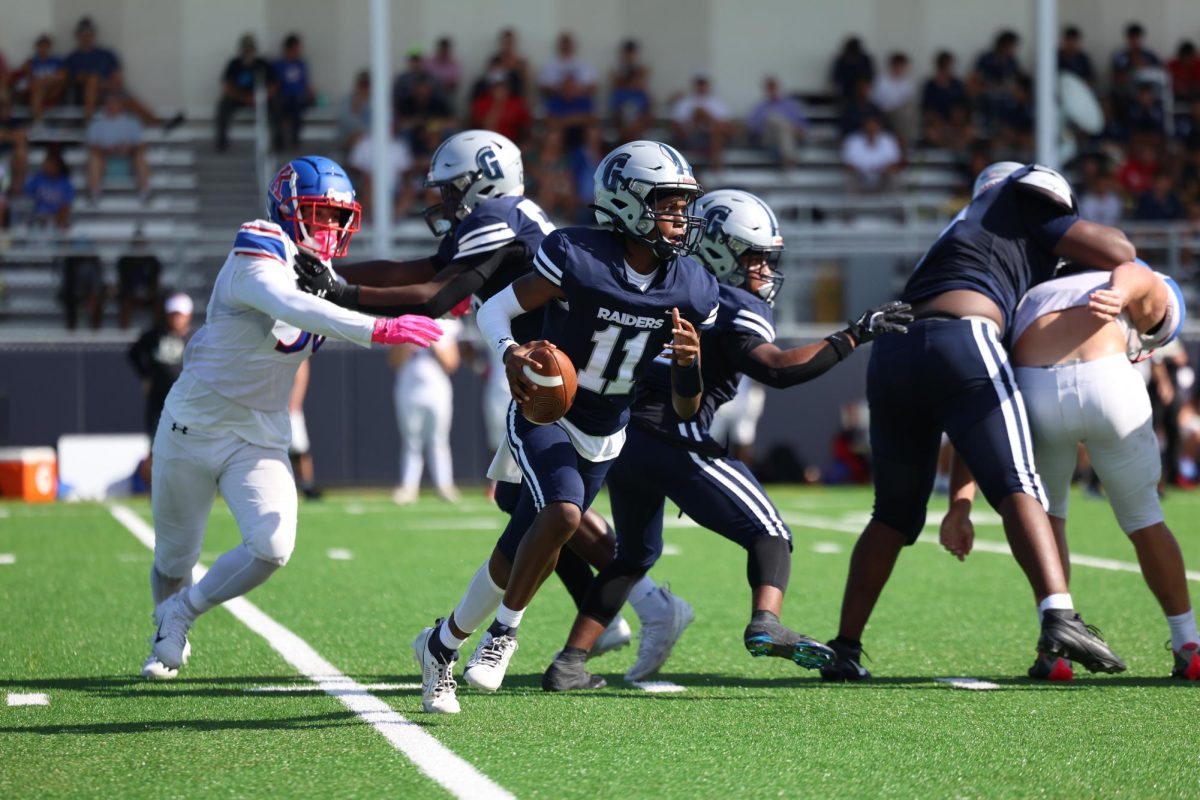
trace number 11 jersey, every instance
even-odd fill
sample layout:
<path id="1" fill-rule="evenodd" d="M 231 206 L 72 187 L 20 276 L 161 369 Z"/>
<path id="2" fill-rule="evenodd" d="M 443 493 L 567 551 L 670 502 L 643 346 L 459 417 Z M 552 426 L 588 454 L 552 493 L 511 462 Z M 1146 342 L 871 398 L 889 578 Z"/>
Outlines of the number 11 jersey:
<path id="1" fill-rule="evenodd" d="M 559 229 L 546 237 L 533 261 L 535 271 L 561 289 L 566 299 L 549 303 L 541 335 L 565 353 L 577 370 L 578 392 L 566 420 L 589 436 L 610 436 L 626 427 L 637 380 L 672 339 L 672 307 L 700 330 L 714 325 L 719 305 L 718 283 L 696 258 L 681 256 L 662 263 L 646 287 L 641 287 L 628 276 L 634 272 L 625 262 L 622 235 L 602 229 L 576 227 Z"/>

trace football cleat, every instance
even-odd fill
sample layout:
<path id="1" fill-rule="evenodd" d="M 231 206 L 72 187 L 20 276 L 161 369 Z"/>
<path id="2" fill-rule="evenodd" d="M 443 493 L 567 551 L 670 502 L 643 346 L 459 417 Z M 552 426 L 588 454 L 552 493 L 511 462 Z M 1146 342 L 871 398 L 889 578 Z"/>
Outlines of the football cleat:
<path id="1" fill-rule="evenodd" d="M 1200 682 L 1200 643 L 1193 642 L 1183 645 L 1180 650 L 1174 651 L 1175 666 L 1172 672 L 1172 677 Z"/>
<path id="2" fill-rule="evenodd" d="M 829 648 L 834 652 L 836 660 L 820 669 L 822 679 L 829 682 L 860 681 L 868 680 L 872 677 L 869 672 L 861 663 L 864 653 L 860 644 L 851 644 L 839 638 L 827 642 Z"/>
<path id="3" fill-rule="evenodd" d="M 187 634 L 194 620 L 184 603 L 182 592 L 171 596 L 162 602 L 155 610 L 155 618 L 158 628 L 153 639 L 151 654 L 168 670 L 177 670 L 186 660 L 185 650 L 190 653 L 187 638 Z"/>
<path id="4" fill-rule="evenodd" d="M 588 689 L 597 689 L 605 687 L 607 683 L 605 679 L 587 672 L 585 667 L 586 661 L 567 661 L 556 658 L 547 669 L 542 678 L 542 689 L 547 692 L 558 692 Z"/>
<path id="5" fill-rule="evenodd" d="M 486 691 L 494 692 L 500 688 L 512 657 L 518 648 L 518 642 L 515 636 L 503 635 L 495 638 L 490 631 L 486 631 L 464 669 L 464 677 L 473 687 Z"/>
<path id="6" fill-rule="evenodd" d="M 161 680 L 172 679 L 178 676 L 178 670 L 167 667 L 151 652 L 147 657 L 141 670 L 141 677 Z M 189 642 L 185 642 L 182 661 L 186 664 L 190 655 L 191 647 Z M 152 646 L 154 637 L 149 640 Z"/>
<path id="7" fill-rule="evenodd" d="M 460 706 L 456 694 L 457 684 L 453 677 L 453 667 L 457 657 L 446 663 L 438 659 L 429 649 L 428 642 L 436 627 L 436 622 L 434 627 L 424 628 L 412 642 L 414 657 L 421 671 L 422 681 L 422 706 L 425 713 L 454 714 L 460 713 Z"/>
<path id="8" fill-rule="evenodd" d="M 694 619 L 693 609 L 685 600 L 674 595 L 665 587 L 659 587 L 656 591 L 661 593 L 665 610 L 644 617 L 641 622 L 637 660 L 624 677 L 628 681 L 638 681 L 658 671 L 670 656 L 673 648 L 687 627 Z"/>
<path id="9" fill-rule="evenodd" d="M 1126 665 L 1106 644 L 1097 628 L 1085 624 L 1074 610 L 1048 609 L 1043 612 L 1042 628 L 1037 647 L 1039 653 L 1070 659 L 1079 663 L 1090 671 L 1114 673 L 1126 671 Z"/>
<path id="10" fill-rule="evenodd" d="M 1031 679 L 1058 682 L 1065 682 L 1073 680 L 1073 666 L 1070 660 L 1057 656 L 1039 652 L 1037 658 L 1028 671 L 1028 675 Z"/>
<path id="11" fill-rule="evenodd" d="M 627 621 L 619 615 L 609 624 L 595 642 L 589 654 L 589 658 L 598 657 L 607 653 L 621 649 L 629 645 L 632 639 L 632 631 Z"/>
<path id="12" fill-rule="evenodd" d="M 744 633 L 744 645 L 753 657 L 769 656 L 789 659 L 798 665 L 807 669 L 819 669 L 835 662 L 838 656 L 832 649 L 816 640 L 793 631 L 776 621 L 761 620 L 748 625 Z"/>

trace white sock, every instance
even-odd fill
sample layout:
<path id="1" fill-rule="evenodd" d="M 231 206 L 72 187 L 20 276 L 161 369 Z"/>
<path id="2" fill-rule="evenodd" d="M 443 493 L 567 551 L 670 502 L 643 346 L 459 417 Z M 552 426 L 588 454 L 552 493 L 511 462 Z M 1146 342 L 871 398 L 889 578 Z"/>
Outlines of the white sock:
<path id="1" fill-rule="evenodd" d="M 658 586 L 647 574 L 636 582 L 630 592 L 628 601 L 641 621 L 648 616 L 652 616 L 666 609 L 666 600 L 664 594 L 658 591 Z"/>
<path id="2" fill-rule="evenodd" d="M 1170 629 L 1172 650 L 1179 651 L 1184 644 L 1195 642 L 1200 642 L 1200 634 L 1198 634 L 1194 608 L 1182 614 L 1166 617 Z"/>
<path id="3" fill-rule="evenodd" d="M 472 578 L 466 592 L 462 597 L 453 612 L 452 618 L 456 627 L 468 633 L 474 632 L 490 618 L 494 616 L 502 600 L 505 589 L 497 585 L 490 576 L 489 563 L 485 562 L 477 571 Z"/>
<path id="4" fill-rule="evenodd" d="M 439 627 L 439 640 L 446 648 L 456 651 L 460 649 L 465 642 L 466 638 L 458 638 L 451 632 L 449 624 L 443 622 Z"/>
<path id="5" fill-rule="evenodd" d="M 245 594 L 263 583 L 279 568 L 278 564 L 267 562 L 254 556 L 245 545 L 239 545 L 218 558 L 201 581 L 190 589 L 185 596 L 187 603 L 199 615 L 228 600 Z"/>
<path id="6" fill-rule="evenodd" d="M 1073 601 L 1069 593 L 1048 594 L 1037 606 L 1039 624 L 1041 624 L 1044 611 L 1052 609 L 1059 610 L 1074 610 Z"/>
<path id="7" fill-rule="evenodd" d="M 526 609 L 515 610 L 510 608 L 501 602 L 497 611 L 495 618 L 500 624 L 510 628 L 518 628 Z"/>

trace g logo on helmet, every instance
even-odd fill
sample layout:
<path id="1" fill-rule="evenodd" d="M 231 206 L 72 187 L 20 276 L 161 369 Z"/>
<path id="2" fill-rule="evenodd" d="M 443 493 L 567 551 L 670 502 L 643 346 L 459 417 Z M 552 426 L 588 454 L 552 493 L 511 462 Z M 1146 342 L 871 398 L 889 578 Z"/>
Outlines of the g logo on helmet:
<path id="1" fill-rule="evenodd" d="M 618 190 L 618 182 L 623 176 L 624 167 L 631 158 L 630 154 L 623 153 L 613 157 L 608 163 L 605 168 L 602 181 L 605 188 L 612 192 Z"/>
<path id="2" fill-rule="evenodd" d="M 720 240 L 722 235 L 722 229 L 731 212 L 730 208 L 723 206 L 715 206 L 706 212 L 705 219 L 704 237 L 713 240 Z"/>
<path id="3" fill-rule="evenodd" d="M 493 148 L 489 146 L 479 150 L 476 155 L 476 163 L 483 177 L 488 180 L 494 181 L 503 178 L 503 172 L 499 164 L 498 159 Z"/>

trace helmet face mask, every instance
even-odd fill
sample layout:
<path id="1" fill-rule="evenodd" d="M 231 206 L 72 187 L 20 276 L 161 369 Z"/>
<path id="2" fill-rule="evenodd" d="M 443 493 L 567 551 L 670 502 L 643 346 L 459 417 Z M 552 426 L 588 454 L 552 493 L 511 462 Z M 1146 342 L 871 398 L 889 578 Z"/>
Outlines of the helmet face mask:
<path id="1" fill-rule="evenodd" d="M 268 188 L 267 207 L 269 219 L 279 225 L 298 247 L 324 261 L 345 255 L 352 235 L 361 228 L 361 206 L 355 199 L 353 187 L 344 171 L 335 161 L 319 156 L 308 156 L 292 160 L 283 167 Z"/>
<path id="2" fill-rule="evenodd" d="M 757 295 L 769 304 L 773 303 L 784 280 L 779 266 L 784 244 L 775 215 L 763 201 L 750 193 L 738 190 L 719 190 L 703 195 L 695 204 L 695 213 L 704 219 L 698 252 L 699 258 L 721 283 L 745 289 Z"/>

